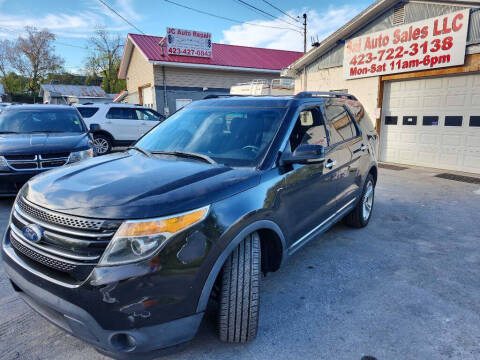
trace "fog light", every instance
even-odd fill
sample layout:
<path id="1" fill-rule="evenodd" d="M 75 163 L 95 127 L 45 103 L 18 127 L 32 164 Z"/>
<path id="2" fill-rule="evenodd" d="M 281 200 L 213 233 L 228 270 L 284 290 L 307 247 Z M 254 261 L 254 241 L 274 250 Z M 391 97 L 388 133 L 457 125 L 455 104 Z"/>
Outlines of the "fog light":
<path id="1" fill-rule="evenodd" d="M 126 352 L 134 350 L 136 346 L 136 341 L 134 337 L 128 334 L 124 333 L 119 333 L 114 335 L 110 338 L 110 342 L 111 344 L 116 350 Z"/>

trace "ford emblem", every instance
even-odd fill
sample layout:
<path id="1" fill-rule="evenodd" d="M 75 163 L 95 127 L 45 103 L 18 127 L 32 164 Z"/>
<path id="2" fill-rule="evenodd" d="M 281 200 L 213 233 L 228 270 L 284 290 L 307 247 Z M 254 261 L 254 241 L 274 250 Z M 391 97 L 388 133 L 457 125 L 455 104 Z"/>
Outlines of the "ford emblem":
<path id="1" fill-rule="evenodd" d="M 35 224 L 31 224 L 26 226 L 22 229 L 22 232 L 25 238 L 30 241 L 35 243 L 40 241 L 42 238 L 43 234 L 43 230 L 39 225 Z"/>

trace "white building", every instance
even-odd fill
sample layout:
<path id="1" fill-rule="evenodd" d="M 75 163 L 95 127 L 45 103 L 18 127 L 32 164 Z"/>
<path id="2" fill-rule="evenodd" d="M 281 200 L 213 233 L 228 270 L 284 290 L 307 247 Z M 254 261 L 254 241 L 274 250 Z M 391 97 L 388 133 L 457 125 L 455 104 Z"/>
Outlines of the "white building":
<path id="1" fill-rule="evenodd" d="M 347 91 L 360 99 L 372 119 L 376 119 L 376 127 L 380 137 L 380 160 L 389 162 L 476 173 L 480 172 L 480 1 L 379 0 L 331 35 L 290 66 L 283 74 L 296 77 L 295 91 Z"/>

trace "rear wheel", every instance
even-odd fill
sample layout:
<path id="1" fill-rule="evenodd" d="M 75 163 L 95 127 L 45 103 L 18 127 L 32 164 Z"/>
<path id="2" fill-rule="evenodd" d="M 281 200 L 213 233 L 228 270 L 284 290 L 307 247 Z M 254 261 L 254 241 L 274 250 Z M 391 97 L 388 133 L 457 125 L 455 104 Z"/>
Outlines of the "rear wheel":
<path id="1" fill-rule="evenodd" d="M 260 239 L 258 233 L 252 233 L 243 240 L 228 258 L 224 264 L 221 276 L 219 320 L 219 336 L 222 341 L 234 343 L 244 343 L 252 340 L 256 337 L 258 325 L 259 305 L 259 288 L 261 269 L 261 256 Z"/>
<path id="2" fill-rule="evenodd" d="M 93 142 L 96 152 L 97 155 L 102 155 L 106 154 L 110 152 L 112 147 L 110 138 L 105 135 L 101 134 L 94 134 L 93 137 L 94 138 Z"/>
<path id="3" fill-rule="evenodd" d="M 346 224 L 353 227 L 360 228 L 365 227 L 368 223 L 371 217 L 373 209 L 375 184 L 373 176 L 369 174 L 365 182 L 361 198 L 358 202 L 356 206 L 350 213 L 346 215 L 344 219 Z"/>

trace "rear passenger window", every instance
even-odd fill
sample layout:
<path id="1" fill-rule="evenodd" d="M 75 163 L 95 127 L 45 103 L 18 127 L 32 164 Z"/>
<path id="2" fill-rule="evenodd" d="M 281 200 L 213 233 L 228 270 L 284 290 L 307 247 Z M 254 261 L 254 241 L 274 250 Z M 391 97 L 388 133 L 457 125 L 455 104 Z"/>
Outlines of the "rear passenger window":
<path id="1" fill-rule="evenodd" d="M 331 129 L 331 135 L 332 143 L 336 143 L 344 141 L 352 138 L 357 136 L 357 130 L 352 120 L 348 114 L 343 106 L 337 105 L 326 105 L 325 111 L 326 117 Z"/>
<path id="2" fill-rule="evenodd" d="M 385 116 L 385 125 L 397 125 L 398 119 L 398 117 L 396 116 Z"/>
<path id="3" fill-rule="evenodd" d="M 423 119 L 423 126 L 438 126 L 439 117 L 437 116 L 424 116 Z"/>
<path id="4" fill-rule="evenodd" d="M 461 127 L 462 126 L 463 118 L 462 116 L 445 116 L 445 126 L 457 126 Z"/>
<path id="5" fill-rule="evenodd" d="M 121 107 L 112 107 L 108 112 L 106 116 L 107 118 L 112 119 L 138 120 L 135 109 L 131 108 Z"/>
<path id="6" fill-rule="evenodd" d="M 480 116 L 471 116 L 470 119 L 469 126 L 472 127 L 480 127 Z"/>
<path id="7" fill-rule="evenodd" d="M 99 109 L 98 107 L 77 107 L 78 111 L 79 111 L 83 118 L 89 118 L 93 116 Z"/>
<path id="8" fill-rule="evenodd" d="M 301 144 L 309 144 L 322 145 L 326 147 L 328 146 L 328 138 L 322 115 L 318 107 L 301 111 L 290 137 L 290 143 L 292 152 Z"/>

